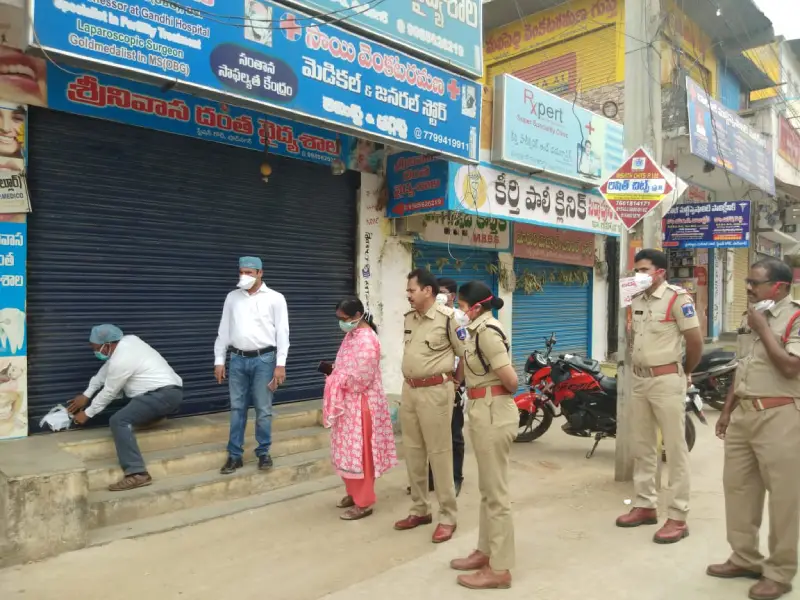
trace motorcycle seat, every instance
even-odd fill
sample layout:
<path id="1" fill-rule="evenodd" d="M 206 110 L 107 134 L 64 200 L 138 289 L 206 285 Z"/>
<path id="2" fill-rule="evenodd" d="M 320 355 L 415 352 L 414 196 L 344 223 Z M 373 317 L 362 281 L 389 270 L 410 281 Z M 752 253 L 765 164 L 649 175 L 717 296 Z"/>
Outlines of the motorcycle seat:
<path id="1" fill-rule="evenodd" d="M 736 358 L 736 354 L 732 352 L 728 352 L 721 349 L 717 349 L 702 355 L 700 362 L 693 372 L 696 373 L 707 371 L 711 368 L 729 363 Z"/>
<path id="2" fill-rule="evenodd" d="M 616 396 L 617 392 L 617 379 L 614 377 L 602 376 L 598 381 L 600 385 L 604 392 L 611 396 Z"/>
<path id="3" fill-rule="evenodd" d="M 568 364 L 592 374 L 596 374 L 601 373 L 601 370 L 599 361 L 583 358 L 573 354 L 569 359 L 565 359 Z"/>

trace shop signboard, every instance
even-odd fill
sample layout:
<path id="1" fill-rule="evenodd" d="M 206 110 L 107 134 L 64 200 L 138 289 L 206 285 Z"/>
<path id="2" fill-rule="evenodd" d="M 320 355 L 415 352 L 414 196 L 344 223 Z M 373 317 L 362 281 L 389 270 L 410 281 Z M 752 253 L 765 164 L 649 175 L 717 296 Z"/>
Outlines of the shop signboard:
<path id="1" fill-rule="evenodd" d="M 0 117 L 3 129 L 8 134 L 3 137 L 3 142 L 0 146 L 0 214 L 30 213 L 31 207 L 25 173 L 27 165 L 27 117 L 28 109 L 26 105 L 0 99 Z"/>
<path id="2" fill-rule="evenodd" d="M 50 55 L 76 58 L 190 92 L 222 98 L 290 117 L 295 116 L 324 127 L 330 127 L 400 147 L 405 146 L 438 153 L 461 162 L 476 162 L 479 148 L 480 84 L 344 30 L 266 0 L 236 3 L 206 2 L 203 6 L 151 0 L 87 4 L 54 0 L 38 0 L 34 3 L 32 28 L 36 31 L 35 43 Z M 174 108 L 180 120 L 190 121 L 189 109 Z"/>
<path id="3" fill-rule="evenodd" d="M 405 152 L 390 155 L 387 162 L 387 180 L 388 194 L 387 217 L 394 218 L 429 212 L 438 212 L 447 210 L 448 173 L 449 163 L 434 156 Z"/>
<path id="4" fill-rule="evenodd" d="M 625 227 L 630 230 L 649 213 L 668 195 L 676 191 L 678 198 L 685 190 L 686 184 L 674 175 L 659 168 L 643 148 L 639 148 L 625 161 L 623 165 L 600 186 L 599 191 L 622 221 Z"/>
<path id="5" fill-rule="evenodd" d="M 494 217 L 515 222 L 616 236 L 622 232 L 622 222 L 601 196 L 595 192 L 552 182 L 545 179 L 519 174 L 483 163 L 478 166 L 470 166 L 451 164 L 448 191 L 449 209 L 489 217 Z"/>
<path id="6" fill-rule="evenodd" d="M 623 162 L 625 157 L 623 127 L 616 122 L 591 112 L 540 88 L 507 74 L 496 75 L 494 82 L 492 162 L 525 172 L 541 172 L 588 186 L 597 186 L 610 176 Z"/>
<path id="7" fill-rule="evenodd" d="M 424 229 L 418 236 L 420 240 L 430 244 L 453 246 L 465 246 L 504 252 L 511 250 L 511 223 L 499 219 L 452 211 L 435 214 L 426 214 L 423 218 Z"/>
<path id="8" fill-rule="evenodd" d="M 591 233 L 545 227 L 527 224 L 517 224 L 514 230 L 514 240 L 513 255 L 516 257 L 588 267 L 594 267 L 595 251 L 595 236 Z"/>
<path id="9" fill-rule="evenodd" d="M 800 169 L 800 134 L 797 130 L 787 118 L 783 116 L 779 116 L 779 141 L 778 154 L 794 168 Z"/>
<path id="10" fill-rule="evenodd" d="M 750 213 L 751 203 L 747 201 L 729 202 L 699 203 L 675 205 L 663 219 L 663 248 L 725 248 L 748 247 L 750 243 Z"/>
<path id="11" fill-rule="evenodd" d="M 710 163 L 723 168 L 771 195 L 775 194 L 774 171 L 771 142 L 751 127 L 734 111 L 729 109 L 713 98 L 694 80 L 687 76 L 686 82 L 688 110 L 690 152 Z"/>
<path id="12" fill-rule="evenodd" d="M 480 0 L 438 0 L 433 2 L 424 0 L 410 0 L 403 2 L 391 2 L 360 0 L 286 0 L 290 4 L 329 16 L 335 21 L 345 21 L 349 25 L 387 42 L 389 46 L 401 46 L 418 55 L 427 57 L 436 62 L 478 77 L 483 75 L 482 22 L 482 5 Z M 265 15 L 262 1 L 248 1 L 248 16 L 254 20 L 271 18 Z"/>
<path id="13" fill-rule="evenodd" d="M 780 244 L 769 239 L 759 234 L 756 241 L 756 252 L 760 254 L 774 258 L 781 259 L 782 255 L 782 248 Z"/>
<path id="14" fill-rule="evenodd" d="M 158 87 L 99 73 L 72 69 L 68 72 L 50 64 L 48 68 L 48 107 L 52 109 L 116 122 L 168 133 L 203 139 L 263 152 L 265 145 L 265 139 L 269 139 L 269 153 L 328 165 L 337 159 L 342 160 L 349 169 L 373 173 L 382 161 L 383 147 L 379 144 L 276 117 L 268 117 L 258 112 L 173 91 L 163 91 Z"/>

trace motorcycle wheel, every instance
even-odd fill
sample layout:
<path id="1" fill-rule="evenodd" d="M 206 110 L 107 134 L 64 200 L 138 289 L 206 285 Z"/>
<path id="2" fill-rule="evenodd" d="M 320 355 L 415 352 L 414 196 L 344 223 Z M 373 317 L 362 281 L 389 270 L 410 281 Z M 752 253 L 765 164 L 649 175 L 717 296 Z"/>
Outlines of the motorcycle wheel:
<path id="1" fill-rule="evenodd" d="M 729 388 L 732 383 L 733 376 L 729 374 L 717 378 L 718 385 L 716 390 L 704 398 L 704 402 L 709 406 L 719 411 L 723 409 Z"/>
<path id="2" fill-rule="evenodd" d="M 529 411 L 519 410 L 520 417 L 519 428 L 520 430 L 514 442 L 521 443 L 531 442 L 542 436 L 550 427 L 554 418 L 551 413 L 543 408 L 537 407 L 535 414 L 531 417 Z"/>
<path id="3" fill-rule="evenodd" d="M 695 425 L 693 421 L 687 413 L 686 417 L 685 430 L 685 438 L 689 452 L 691 452 L 696 442 L 696 430 Z M 666 463 L 667 461 L 666 451 L 664 449 L 662 452 L 662 461 Z"/>

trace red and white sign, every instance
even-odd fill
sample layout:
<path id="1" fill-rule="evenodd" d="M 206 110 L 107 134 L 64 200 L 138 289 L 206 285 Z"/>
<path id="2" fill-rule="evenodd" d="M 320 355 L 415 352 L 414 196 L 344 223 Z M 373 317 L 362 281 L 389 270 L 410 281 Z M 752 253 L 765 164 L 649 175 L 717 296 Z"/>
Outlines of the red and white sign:
<path id="1" fill-rule="evenodd" d="M 672 174 L 667 175 L 653 160 L 643 148 L 639 148 L 625 161 L 621 167 L 600 186 L 599 191 L 609 204 L 629 231 L 661 202 L 664 198 L 675 190 L 676 177 Z M 678 190 L 680 194 L 684 190 Z"/>
<path id="2" fill-rule="evenodd" d="M 631 305 L 633 297 L 640 291 L 635 281 L 635 277 L 626 277 L 619 280 L 619 295 L 621 306 L 626 307 Z"/>

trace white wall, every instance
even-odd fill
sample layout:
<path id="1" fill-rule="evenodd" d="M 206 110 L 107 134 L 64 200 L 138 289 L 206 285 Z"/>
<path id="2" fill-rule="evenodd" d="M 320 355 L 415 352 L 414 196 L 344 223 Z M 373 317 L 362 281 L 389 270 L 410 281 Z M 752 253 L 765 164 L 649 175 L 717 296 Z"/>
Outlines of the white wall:
<path id="1" fill-rule="evenodd" d="M 601 274 L 595 266 L 594 273 L 592 300 L 592 307 L 591 358 L 602 361 L 607 360 L 608 348 L 608 328 L 609 324 L 608 299 L 609 284 L 606 273 Z M 605 236 L 595 235 L 595 248 L 596 264 L 603 264 L 605 260 Z"/>

